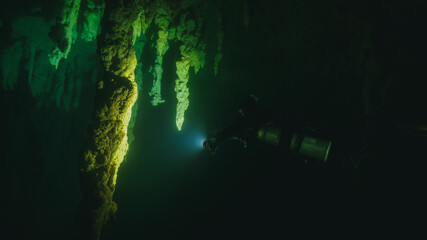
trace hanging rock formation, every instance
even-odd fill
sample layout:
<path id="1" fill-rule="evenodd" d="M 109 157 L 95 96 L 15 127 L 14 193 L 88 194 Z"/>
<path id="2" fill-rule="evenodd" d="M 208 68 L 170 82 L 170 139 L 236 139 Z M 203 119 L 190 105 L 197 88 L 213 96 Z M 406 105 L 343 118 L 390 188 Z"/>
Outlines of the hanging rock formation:
<path id="1" fill-rule="evenodd" d="M 60 15 L 60 20 L 54 28 L 51 34 L 52 37 L 57 44 L 58 45 L 49 56 L 49 60 L 51 64 L 57 68 L 61 59 L 65 58 L 66 59 L 76 38 L 77 34 L 77 30 L 76 30 L 79 13 L 80 8 L 81 0 L 65 0 L 62 12 Z"/>
<path id="2" fill-rule="evenodd" d="M 176 110 L 176 125 L 178 130 L 180 131 L 184 122 L 185 116 L 185 112 L 188 108 L 189 104 L 189 89 L 187 85 L 189 78 L 189 71 L 190 67 L 194 67 L 195 74 L 205 65 L 205 52 L 206 44 L 200 40 L 201 36 L 201 31 L 203 24 L 203 19 L 198 17 L 197 21 L 190 19 L 187 20 L 187 14 L 183 13 L 180 17 L 180 22 L 176 29 L 176 38 L 181 44 L 179 48 L 181 53 L 181 59 L 176 64 L 177 70 L 176 72 L 178 77 L 175 82 L 175 89 L 177 100 L 178 100 Z"/>
<path id="3" fill-rule="evenodd" d="M 83 22 L 82 27 L 81 38 L 88 42 L 90 42 L 96 40 L 96 38 L 100 30 L 99 25 L 100 27 L 100 22 L 104 12 L 105 4 L 104 0 L 86 0 L 85 2 L 84 0 L 85 6 L 81 7 L 84 8 L 83 13 Z"/>
<path id="4" fill-rule="evenodd" d="M 157 13 L 155 19 L 155 24 L 158 29 L 158 38 L 156 44 L 156 56 L 153 73 L 154 77 L 153 82 L 153 86 L 150 92 L 150 94 L 153 98 L 151 102 L 153 106 L 157 106 L 160 102 L 161 103 L 165 102 L 165 100 L 161 98 L 161 83 L 163 72 L 163 66 L 162 68 L 163 61 L 163 57 L 166 52 L 169 48 L 168 40 L 169 30 L 170 15 L 170 11 L 167 6 L 168 5 L 163 4 L 164 6 L 158 8 Z"/>
<path id="5" fill-rule="evenodd" d="M 81 213 L 82 238 L 89 239 L 99 239 L 102 226 L 112 217 L 117 209 L 117 205 L 112 199 L 115 188 L 118 169 L 124 158 L 128 148 L 127 135 L 128 125 L 131 118 L 132 108 L 137 98 L 137 85 L 135 81 L 135 69 L 137 62 L 133 42 L 133 24 L 137 19 L 141 10 L 138 1 L 113 0 L 106 2 L 106 14 L 102 26 L 103 31 L 98 41 L 101 58 L 105 71 L 104 79 L 98 83 L 94 108 L 93 123 L 89 130 L 89 138 L 80 163 L 80 170 L 82 194 Z"/>
<path id="6" fill-rule="evenodd" d="M 66 111 L 77 107 L 79 103 L 82 90 L 84 86 L 92 86 L 96 80 L 101 75 L 99 67 L 99 59 L 96 54 L 97 45 L 93 38 L 97 37 L 93 34 L 91 43 L 77 36 L 84 32 L 74 32 L 75 36 L 74 44 L 75 48 L 70 48 L 66 58 L 51 65 L 52 49 L 58 49 L 58 41 L 63 38 L 64 42 L 70 43 L 67 36 L 68 33 L 63 31 L 57 31 L 59 26 L 63 27 L 60 19 L 43 17 L 34 14 L 34 16 L 19 16 L 12 19 L 10 23 L 11 33 L 6 44 L 2 46 L 0 57 L 0 80 L 4 89 L 13 90 L 17 84 L 19 76 L 26 75 L 29 87 L 33 96 L 37 102 L 37 106 L 49 105 L 53 103 L 59 108 L 64 107 Z M 61 16 L 65 11 L 60 11 L 57 15 Z M 81 24 L 77 29 L 85 29 Z M 82 19 L 83 24 L 88 20 Z M 95 7 L 99 9 L 102 5 Z M 18 72 L 17 69 L 23 69 Z"/>

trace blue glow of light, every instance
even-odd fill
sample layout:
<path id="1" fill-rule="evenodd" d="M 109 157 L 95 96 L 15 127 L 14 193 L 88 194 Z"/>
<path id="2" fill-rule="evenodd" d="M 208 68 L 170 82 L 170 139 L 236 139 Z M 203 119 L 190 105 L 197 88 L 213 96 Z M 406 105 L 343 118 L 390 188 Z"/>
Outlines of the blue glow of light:
<path id="1" fill-rule="evenodd" d="M 200 129 L 191 128 L 193 129 L 188 129 L 185 131 L 180 132 L 179 139 L 177 139 L 177 146 L 181 146 L 178 148 L 180 149 L 187 153 L 194 153 L 203 151 L 203 143 L 206 139 L 206 137 Z"/>
<path id="2" fill-rule="evenodd" d="M 204 142 L 206 138 L 201 134 L 192 134 L 192 136 L 190 136 L 190 143 L 192 146 L 191 148 L 195 150 L 202 150 L 203 148 L 203 142 Z"/>
<path id="3" fill-rule="evenodd" d="M 196 146 L 200 147 L 199 148 L 203 149 L 203 144 L 206 139 L 206 138 L 202 136 L 197 136 L 195 142 L 196 140 Z"/>

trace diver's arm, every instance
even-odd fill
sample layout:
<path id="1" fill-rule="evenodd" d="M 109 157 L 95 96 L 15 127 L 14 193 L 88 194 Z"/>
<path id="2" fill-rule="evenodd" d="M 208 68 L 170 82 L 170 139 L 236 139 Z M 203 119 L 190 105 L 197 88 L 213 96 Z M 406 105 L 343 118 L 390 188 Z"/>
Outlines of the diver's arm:
<path id="1" fill-rule="evenodd" d="M 212 155 L 215 155 L 218 145 L 219 144 L 224 141 L 233 137 L 240 136 L 243 128 L 244 128 L 243 120 L 240 118 L 232 125 L 227 127 L 221 131 L 216 134 L 215 136 L 210 138 L 203 143 L 204 148 L 208 150 Z"/>

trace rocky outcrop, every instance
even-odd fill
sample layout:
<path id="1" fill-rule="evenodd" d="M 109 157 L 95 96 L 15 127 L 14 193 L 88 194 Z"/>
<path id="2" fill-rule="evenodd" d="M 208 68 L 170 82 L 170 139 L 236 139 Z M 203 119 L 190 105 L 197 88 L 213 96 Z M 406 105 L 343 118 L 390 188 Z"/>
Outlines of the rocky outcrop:
<path id="1" fill-rule="evenodd" d="M 117 205 L 112 199 L 115 188 L 118 169 L 124 158 L 128 147 L 127 134 L 129 122 L 131 118 L 132 108 L 137 98 L 137 85 L 135 81 L 135 69 L 137 62 L 133 42 L 133 24 L 138 18 L 141 7 L 137 1 L 127 1 L 123 0 L 117 1 L 106 1 L 106 17 L 102 24 L 103 32 L 98 41 L 101 58 L 105 71 L 104 79 L 98 83 L 96 95 L 93 119 L 93 123 L 89 130 L 89 139 L 84 150 L 80 165 L 81 186 L 82 192 L 81 214 L 82 238 L 87 239 L 99 239 L 102 227 L 114 214 L 117 209 Z"/>

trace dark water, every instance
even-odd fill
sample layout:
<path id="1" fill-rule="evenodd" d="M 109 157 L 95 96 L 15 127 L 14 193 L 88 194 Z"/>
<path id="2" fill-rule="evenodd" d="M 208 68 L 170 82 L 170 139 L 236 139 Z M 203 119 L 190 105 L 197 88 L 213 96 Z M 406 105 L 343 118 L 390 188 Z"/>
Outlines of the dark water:
<path id="1" fill-rule="evenodd" d="M 425 34 L 423 30 L 425 3 L 350 2 L 346 4 L 335 1 L 319 2 L 277 1 L 250 1 L 250 27 L 245 30 L 243 22 L 242 1 L 234 1 L 223 8 L 225 37 L 219 75 L 214 77 L 212 68 L 215 51 L 215 34 L 209 32 L 206 67 L 196 75 L 190 74 L 190 104 L 182 132 L 177 132 L 175 124 L 175 62 L 179 55 L 178 46 L 172 44 L 164 58 L 163 95 L 167 102 L 153 109 L 149 97 L 150 81 L 144 81 L 138 101 L 139 107 L 134 131 L 135 139 L 119 172 L 114 198 L 118 205 L 116 221 L 105 225 L 101 239 L 212 239 L 247 238 L 274 239 L 298 235 L 346 232 L 343 237 L 369 230 L 380 232 L 384 229 L 409 225 L 413 231 L 419 226 L 415 220 L 421 212 L 423 174 L 425 138 L 402 135 L 393 127 L 400 122 L 425 122 L 426 97 L 420 81 L 425 78 Z M 23 62 L 18 83 L 14 90 L 1 90 L 1 195 L 0 207 L 3 233 L 11 233 L 18 239 L 50 239 L 65 238 L 76 230 L 76 211 L 80 198 L 79 184 L 75 162 L 85 137 L 85 130 L 90 122 L 94 86 L 89 82 L 84 84 L 79 107 L 68 112 L 51 104 L 40 107 L 31 95 L 27 82 L 25 64 Z M 285 111 L 311 121 L 323 135 L 332 138 L 335 148 L 331 158 L 337 161 L 352 157 L 366 144 L 369 150 L 362 158 L 358 170 L 328 166 L 307 165 L 275 148 L 250 140 L 246 150 L 237 142 L 227 141 L 213 158 L 200 148 L 200 140 L 214 134 L 235 120 L 238 104 L 251 93 L 258 95 L 262 106 Z M 3 19 L 2 41 L 7 47 L 7 21 Z M 364 126 L 366 119 L 373 119 L 375 129 L 367 131 Z M 144 79 L 150 79 L 144 65 Z M 380 76 L 368 82 L 367 77 Z M 371 98 L 366 100 L 366 90 Z"/>

